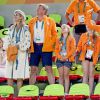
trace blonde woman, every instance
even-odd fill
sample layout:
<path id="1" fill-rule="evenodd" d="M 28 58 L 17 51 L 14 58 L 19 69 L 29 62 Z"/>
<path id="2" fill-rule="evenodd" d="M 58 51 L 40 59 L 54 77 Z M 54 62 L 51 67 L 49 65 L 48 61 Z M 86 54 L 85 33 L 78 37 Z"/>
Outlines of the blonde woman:
<path id="1" fill-rule="evenodd" d="M 65 95 L 68 94 L 69 90 L 69 71 L 72 66 L 72 62 L 74 61 L 74 54 L 76 46 L 76 43 L 74 38 L 70 33 L 70 27 L 68 25 L 64 24 L 61 26 L 62 32 L 62 34 L 59 40 L 57 41 L 55 49 L 56 58 L 56 60 L 57 58 L 56 63 L 59 73 L 59 83 L 62 84 L 65 88 Z"/>
<path id="2" fill-rule="evenodd" d="M 14 21 L 14 25 L 11 26 L 9 30 L 9 31 L 8 35 L 9 34 L 5 40 L 4 44 L 4 48 L 7 50 L 9 46 L 16 46 L 18 50 L 18 53 L 16 58 L 15 61 L 8 61 L 7 59 L 6 64 L 7 67 L 6 72 L 6 76 L 8 79 L 8 85 L 14 86 L 13 85 L 13 79 L 16 79 L 17 80 L 17 84 L 18 90 L 19 90 L 23 83 L 23 79 L 28 78 L 29 78 L 29 70 L 28 57 L 28 53 L 27 51 L 30 46 L 30 34 L 28 28 L 28 27 L 25 23 L 25 15 L 23 11 L 19 10 L 15 10 L 13 15 Z"/>

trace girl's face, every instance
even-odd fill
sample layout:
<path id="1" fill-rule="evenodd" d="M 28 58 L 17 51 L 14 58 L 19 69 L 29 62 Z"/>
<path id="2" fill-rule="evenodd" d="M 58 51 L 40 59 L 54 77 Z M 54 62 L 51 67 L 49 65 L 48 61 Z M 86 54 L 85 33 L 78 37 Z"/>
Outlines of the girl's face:
<path id="1" fill-rule="evenodd" d="M 16 12 L 14 15 L 15 22 L 17 22 L 22 21 L 23 17 L 22 15 Z"/>
<path id="2" fill-rule="evenodd" d="M 3 46 L 3 42 L 0 38 L 0 50 Z"/>
<path id="3" fill-rule="evenodd" d="M 69 30 L 68 28 L 63 26 L 64 27 L 61 27 L 63 35 L 64 34 L 66 34 L 64 33 L 68 34 Z"/>

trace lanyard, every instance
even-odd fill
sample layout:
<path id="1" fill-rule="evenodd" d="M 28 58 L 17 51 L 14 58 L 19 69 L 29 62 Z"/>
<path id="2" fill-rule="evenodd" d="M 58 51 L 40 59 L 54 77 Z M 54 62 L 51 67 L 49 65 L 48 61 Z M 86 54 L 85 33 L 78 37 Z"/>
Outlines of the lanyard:
<path id="1" fill-rule="evenodd" d="M 15 32 L 17 33 L 16 36 L 16 42 L 17 44 L 20 40 L 20 37 L 22 29 L 22 26 L 20 30 L 21 31 Z M 16 71 L 18 67 L 18 56 L 16 59 Z M 14 37 L 14 35 L 16 27 L 15 25 L 14 30 L 12 36 L 12 40 Z"/>
<path id="2" fill-rule="evenodd" d="M 43 30 L 44 22 L 45 21 L 42 21 L 41 30 Z M 36 20 L 36 29 L 38 29 L 38 22 Z"/>
<path id="3" fill-rule="evenodd" d="M 65 50 L 66 48 L 67 50 L 66 46 L 66 42 L 68 38 L 68 36 L 66 37 L 65 42 L 64 44 L 63 41 L 64 37 L 62 35 L 60 39 L 60 40 L 61 42 L 61 47 L 62 45 L 61 49 L 64 45 Z"/>
<path id="4" fill-rule="evenodd" d="M 17 44 L 20 40 L 20 37 L 22 29 L 22 26 L 19 32 L 16 32 L 17 33 L 16 36 L 16 42 Z M 15 25 L 14 30 L 12 36 L 12 40 L 14 37 L 14 36 L 16 27 Z"/>
<path id="5" fill-rule="evenodd" d="M 94 39 L 93 42 L 89 40 L 91 39 L 90 38 L 89 33 L 87 34 L 88 38 L 88 45 L 89 45 L 93 46 L 91 47 L 94 48 Z M 91 45 L 89 42 L 92 42 Z"/>
<path id="6" fill-rule="evenodd" d="M 80 13 L 80 3 L 77 3 L 78 13 Z M 84 2 L 83 12 L 85 12 L 86 8 L 86 2 Z"/>

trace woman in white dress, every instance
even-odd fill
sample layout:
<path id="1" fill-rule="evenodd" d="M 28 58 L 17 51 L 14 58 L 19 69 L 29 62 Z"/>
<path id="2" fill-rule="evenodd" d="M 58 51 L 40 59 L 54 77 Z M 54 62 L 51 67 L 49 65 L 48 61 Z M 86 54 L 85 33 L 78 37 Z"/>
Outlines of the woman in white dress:
<path id="1" fill-rule="evenodd" d="M 6 60 L 6 78 L 8 78 L 8 85 L 13 86 L 13 79 L 16 79 L 17 81 L 17 87 L 19 91 L 20 88 L 23 84 L 23 79 L 28 78 L 29 78 L 29 71 L 28 56 L 28 50 L 30 46 L 30 34 L 28 28 L 28 27 L 25 23 L 25 16 L 24 12 L 23 12 L 20 10 L 15 10 L 14 13 L 14 25 L 11 26 L 8 32 L 9 32 L 7 37 L 6 37 L 4 45 L 4 48 L 6 51 L 9 45 L 13 45 L 17 47 L 18 51 L 18 53 L 15 61 L 10 61 Z"/>

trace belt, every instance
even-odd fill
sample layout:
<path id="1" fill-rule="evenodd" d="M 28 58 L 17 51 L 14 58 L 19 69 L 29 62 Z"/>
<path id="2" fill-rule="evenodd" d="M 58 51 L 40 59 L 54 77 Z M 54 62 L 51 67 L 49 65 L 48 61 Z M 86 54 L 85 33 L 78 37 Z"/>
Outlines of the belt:
<path id="1" fill-rule="evenodd" d="M 39 45 L 43 45 L 43 43 L 35 43 L 35 44 L 41 46 Z"/>

